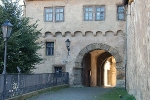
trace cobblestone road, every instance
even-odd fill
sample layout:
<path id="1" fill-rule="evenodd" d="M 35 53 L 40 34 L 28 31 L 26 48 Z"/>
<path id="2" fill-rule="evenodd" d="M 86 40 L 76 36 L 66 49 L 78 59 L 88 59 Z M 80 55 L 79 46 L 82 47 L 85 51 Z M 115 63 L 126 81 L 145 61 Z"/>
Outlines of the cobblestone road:
<path id="1" fill-rule="evenodd" d="M 31 98 L 27 99 L 28 100 L 96 100 L 97 96 L 98 96 L 111 90 L 111 88 L 94 87 L 87 87 L 79 88 L 75 87 L 77 88 L 70 87 L 72 88 L 67 88 L 60 90 L 56 92 L 49 92 L 41 94 L 42 95 L 35 96 Z"/>

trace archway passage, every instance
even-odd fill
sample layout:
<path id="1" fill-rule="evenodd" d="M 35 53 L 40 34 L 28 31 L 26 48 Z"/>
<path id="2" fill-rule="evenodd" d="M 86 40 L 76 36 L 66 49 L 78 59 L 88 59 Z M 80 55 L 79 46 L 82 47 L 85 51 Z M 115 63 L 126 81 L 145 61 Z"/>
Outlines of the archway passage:
<path id="1" fill-rule="evenodd" d="M 76 85 L 94 86 L 105 86 L 103 81 L 106 79 L 106 76 L 107 75 L 107 77 L 111 75 L 108 73 L 112 71 L 107 70 L 110 68 L 108 66 L 106 71 L 105 69 L 105 71 L 100 68 L 106 68 L 105 65 L 112 65 L 112 64 L 116 67 L 110 67 L 111 70 L 115 70 L 114 74 L 111 74 L 112 76 L 117 77 L 117 79 L 115 78 L 113 81 L 112 80 L 110 85 L 110 80 L 108 80 L 107 84 L 105 83 L 106 85 L 110 86 L 108 85 L 115 86 L 111 83 L 120 84 L 118 80 L 116 80 L 121 78 L 120 77 L 118 77 L 122 75 L 122 71 L 121 73 L 120 68 L 122 68 L 122 57 L 120 56 L 118 51 L 114 48 L 106 44 L 98 43 L 92 43 L 94 44 L 90 44 L 83 48 L 78 54 L 76 58 L 75 65 L 73 71 L 73 76 L 74 76 L 73 80 L 73 84 Z M 96 50 L 101 50 L 99 54 L 97 54 L 95 53 L 97 58 L 93 58 L 92 58 L 91 54 L 93 53 L 98 51 Z M 97 65 L 95 67 L 95 72 L 93 71 L 94 67 L 91 67 L 93 63 Z M 95 59 L 97 59 L 99 64 L 96 64 L 96 62 L 96 60 L 95 61 L 95 62 L 92 60 Z M 102 73 L 103 73 L 107 72 L 109 72 L 105 75 L 105 79 Z M 105 59 L 106 57 L 108 62 L 105 61 Z M 103 61 L 103 63 L 100 63 L 101 62 L 99 61 Z M 82 74 L 84 73 L 89 73 L 87 74 Z M 97 80 L 93 82 L 92 80 Z M 88 78 L 83 78 L 83 77 L 87 77 Z M 117 70 L 117 74 L 116 76 L 116 72 Z M 108 63 L 110 64 L 105 64 Z M 86 66 L 88 67 L 83 67 Z M 103 56 L 104 54 L 104 58 Z M 93 74 L 95 73 L 95 75 Z M 101 64 L 101 67 L 100 66 Z M 101 75 L 98 75 L 99 74 Z M 85 80 L 87 81 L 84 81 Z M 87 83 L 88 82 L 90 83 Z M 96 85 L 93 85 L 94 84 Z"/>
<path id="2" fill-rule="evenodd" d="M 106 50 L 96 50 L 92 51 L 84 55 L 86 56 L 83 57 L 82 66 L 82 85 L 89 87 L 91 86 L 95 86 L 110 87 L 114 87 L 116 84 L 116 63 L 115 59 L 110 53 L 105 51 Z"/>

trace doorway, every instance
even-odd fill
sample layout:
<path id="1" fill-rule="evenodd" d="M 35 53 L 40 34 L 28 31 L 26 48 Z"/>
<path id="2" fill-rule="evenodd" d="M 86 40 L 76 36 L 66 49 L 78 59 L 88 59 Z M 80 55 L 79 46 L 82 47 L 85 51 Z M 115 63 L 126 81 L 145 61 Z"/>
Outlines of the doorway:
<path id="1" fill-rule="evenodd" d="M 116 84 L 116 62 L 114 57 L 108 52 L 104 50 L 94 50 L 84 55 L 82 62 L 82 83 L 83 85 L 88 87 L 95 86 L 110 87 L 114 87 Z"/>

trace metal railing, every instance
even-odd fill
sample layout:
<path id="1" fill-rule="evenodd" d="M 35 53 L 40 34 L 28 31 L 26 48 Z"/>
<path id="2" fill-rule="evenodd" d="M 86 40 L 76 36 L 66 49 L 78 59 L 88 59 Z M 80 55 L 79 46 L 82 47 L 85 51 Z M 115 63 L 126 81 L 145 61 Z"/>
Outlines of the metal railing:
<path id="1" fill-rule="evenodd" d="M 4 76 L 2 73 L 0 76 L 0 100 L 4 100 L 4 99 L 13 97 L 19 95 L 28 93 L 34 91 L 50 87 L 59 85 L 68 84 L 69 84 L 69 73 L 67 72 L 63 73 L 50 73 L 34 74 L 6 74 L 6 78 Z M 4 79 L 6 79 L 6 82 L 5 86 L 4 84 Z M 4 91 L 5 90 L 7 91 Z"/>

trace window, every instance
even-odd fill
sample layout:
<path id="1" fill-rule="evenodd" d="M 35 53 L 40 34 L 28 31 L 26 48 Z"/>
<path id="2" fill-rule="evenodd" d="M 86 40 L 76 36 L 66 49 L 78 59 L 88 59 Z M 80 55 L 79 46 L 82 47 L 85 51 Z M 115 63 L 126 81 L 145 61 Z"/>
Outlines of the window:
<path id="1" fill-rule="evenodd" d="M 96 7 L 96 11 L 95 20 L 99 21 L 100 20 L 104 20 L 105 18 L 105 10 L 104 6 L 99 6 L 101 7 Z"/>
<path id="2" fill-rule="evenodd" d="M 45 7 L 44 10 L 44 20 L 47 22 L 55 22 L 53 21 L 58 22 L 63 22 L 64 20 L 64 7 Z M 54 17 L 54 18 L 53 19 L 53 17 Z"/>
<path id="3" fill-rule="evenodd" d="M 93 7 L 85 7 L 84 10 L 84 20 L 89 21 L 93 20 Z"/>
<path id="4" fill-rule="evenodd" d="M 53 21 L 53 8 L 45 8 L 45 21 Z"/>
<path id="5" fill-rule="evenodd" d="M 61 77 L 62 75 L 62 67 L 55 67 L 55 72 L 57 76 L 57 77 Z"/>
<path id="6" fill-rule="evenodd" d="M 50 56 L 54 55 L 54 42 L 46 42 L 46 55 Z"/>
<path id="7" fill-rule="evenodd" d="M 65 69 L 65 64 L 53 64 L 55 65 L 51 65 L 53 66 L 52 69 L 54 73 L 57 73 L 62 72 L 60 73 L 65 72 L 66 68 Z"/>
<path id="8" fill-rule="evenodd" d="M 125 20 L 125 15 L 124 6 L 118 6 L 117 12 L 118 14 L 118 20 Z"/>
<path id="9" fill-rule="evenodd" d="M 95 20 L 98 21 L 105 20 L 105 6 L 91 6 L 89 7 L 84 7 L 84 20 L 87 21 L 91 21 Z"/>
<path id="10" fill-rule="evenodd" d="M 56 14 L 55 19 L 57 22 L 61 22 L 64 21 L 64 10 L 61 6 L 61 8 L 56 8 L 55 12 Z"/>
<path id="11" fill-rule="evenodd" d="M 62 71 L 62 67 L 55 67 L 55 73 L 61 73 Z"/>

